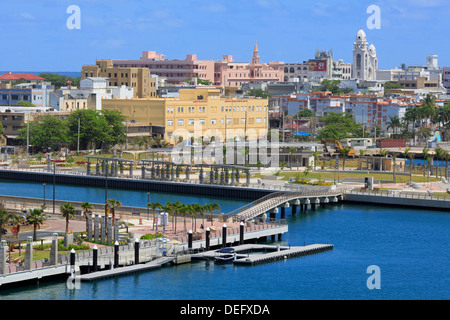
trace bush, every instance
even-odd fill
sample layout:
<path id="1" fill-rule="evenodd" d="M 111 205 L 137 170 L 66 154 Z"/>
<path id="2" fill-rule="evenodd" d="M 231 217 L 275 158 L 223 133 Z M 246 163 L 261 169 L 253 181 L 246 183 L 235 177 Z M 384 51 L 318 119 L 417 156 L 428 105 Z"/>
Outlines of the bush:
<path id="1" fill-rule="evenodd" d="M 140 239 L 145 240 L 149 240 L 163 237 L 161 233 L 157 233 L 155 234 L 147 234 L 143 235 Z"/>

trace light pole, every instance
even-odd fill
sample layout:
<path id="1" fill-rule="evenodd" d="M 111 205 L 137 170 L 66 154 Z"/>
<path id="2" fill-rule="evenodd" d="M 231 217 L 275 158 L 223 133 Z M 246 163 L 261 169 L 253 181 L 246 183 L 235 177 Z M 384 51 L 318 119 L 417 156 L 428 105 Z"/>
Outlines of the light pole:
<path id="1" fill-rule="evenodd" d="M 56 164 L 54 161 L 53 166 L 53 216 L 55 213 L 55 188 L 56 172 Z"/>
<path id="2" fill-rule="evenodd" d="M 150 193 L 148 191 L 147 193 L 147 220 L 149 220 L 149 197 Z"/>
<path id="3" fill-rule="evenodd" d="M 105 216 L 107 216 L 107 208 L 108 190 L 108 162 L 109 161 L 105 160 Z"/>
<path id="4" fill-rule="evenodd" d="M 46 184 L 47 183 L 43 183 L 43 192 L 44 206 L 46 205 L 45 189 Z"/>

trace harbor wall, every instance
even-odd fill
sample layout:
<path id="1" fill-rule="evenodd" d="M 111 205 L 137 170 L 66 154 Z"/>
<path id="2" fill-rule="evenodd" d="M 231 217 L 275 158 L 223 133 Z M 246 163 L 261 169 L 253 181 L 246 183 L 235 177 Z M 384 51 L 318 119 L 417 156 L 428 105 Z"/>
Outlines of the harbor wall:
<path id="1" fill-rule="evenodd" d="M 106 178 L 102 176 L 83 176 L 64 174 L 57 174 L 37 172 L 0 170 L 0 179 L 22 180 L 28 182 L 35 182 L 51 184 L 54 178 L 56 184 L 97 187 L 105 188 L 106 184 L 108 188 L 135 190 L 150 192 L 162 192 L 220 197 L 225 197 L 239 199 L 246 199 L 255 200 L 275 191 L 273 190 L 255 189 L 251 188 L 221 185 L 198 184 L 152 180 L 133 179 L 129 179 L 110 177 Z"/>

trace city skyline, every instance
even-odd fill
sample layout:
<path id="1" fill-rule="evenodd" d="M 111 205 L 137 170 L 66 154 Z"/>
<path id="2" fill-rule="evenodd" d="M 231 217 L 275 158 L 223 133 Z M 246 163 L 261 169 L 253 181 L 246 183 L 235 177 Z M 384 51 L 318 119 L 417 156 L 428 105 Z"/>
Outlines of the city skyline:
<path id="1" fill-rule="evenodd" d="M 439 67 L 450 65 L 450 58 L 442 31 L 448 23 L 445 19 L 450 15 L 450 4 L 443 0 L 409 0 L 400 2 L 395 0 L 361 1 L 346 0 L 338 1 L 324 0 L 316 2 L 283 0 L 274 1 L 258 0 L 205 2 L 201 1 L 174 1 L 159 3 L 140 1 L 78 1 L 63 1 L 45 0 L 37 2 L 25 0 L 1 4 L 0 22 L 3 32 L 0 39 L 5 45 L 0 56 L 0 70 L 21 71 L 66 71 L 79 72 L 83 64 L 94 64 L 96 59 L 139 59 L 143 51 L 154 51 L 165 55 L 165 59 L 185 59 L 187 54 L 196 54 L 199 60 L 221 60 L 223 54 L 232 55 L 236 62 L 250 62 L 255 40 L 257 41 L 262 62 L 281 61 L 286 63 L 301 62 L 313 58 L 316 49 L 332 49 L 335 60 L 342 59 L 347 63 L 352 63 L 352 50 L 357 32 L 361 28 L 366 32 L 368 41 L 375 45 L 379 58 L 379 69 L 399 67 L 403 62 L 407 65 L 426 65 L 426 55 L 435 54 L 439 56 Z M 379 6 L 381 19 L 380 29 L 369 29 L 366 24 L 371 15 L 366 9 L 371 5 Z M 68 29 L 67 22 L 71 14 L 66 11 L 70 5 L 77 5 L 80 9 L 80 29 Z"/>

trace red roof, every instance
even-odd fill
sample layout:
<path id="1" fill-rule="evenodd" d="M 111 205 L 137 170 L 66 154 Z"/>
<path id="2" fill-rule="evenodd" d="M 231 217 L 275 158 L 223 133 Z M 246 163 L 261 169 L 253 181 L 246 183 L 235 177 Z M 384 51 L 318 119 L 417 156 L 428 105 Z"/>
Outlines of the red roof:
<path id="1" fill-rule="evenodd" d="M 30 74 L 13 74 L 10 72 L 9 72 L 2 75 L 0 75 L 0 80 L 9 80 L 16 81 L 20 79 L 31 80 L 45 80 L 45 79 L 36 75 Z"/>

